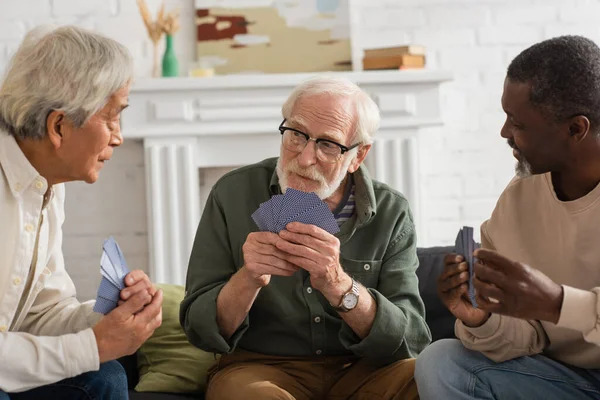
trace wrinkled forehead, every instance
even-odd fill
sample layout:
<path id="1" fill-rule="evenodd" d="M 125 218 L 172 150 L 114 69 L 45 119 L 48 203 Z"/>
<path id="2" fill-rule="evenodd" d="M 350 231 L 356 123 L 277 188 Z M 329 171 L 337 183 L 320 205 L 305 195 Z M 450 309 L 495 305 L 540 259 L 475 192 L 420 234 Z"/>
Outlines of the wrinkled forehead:
<path id="1" fill-rule="evenodd" d="M 345 143 L 353 138 L 355 131 L 355 108 L 354 103 L 344 98 L 322 95 L 299 98 L 294 106 L 288 119 L 288 124 L 296 128 L 304 131 L 313 138 L 327 138 L 341 143 Z"/>

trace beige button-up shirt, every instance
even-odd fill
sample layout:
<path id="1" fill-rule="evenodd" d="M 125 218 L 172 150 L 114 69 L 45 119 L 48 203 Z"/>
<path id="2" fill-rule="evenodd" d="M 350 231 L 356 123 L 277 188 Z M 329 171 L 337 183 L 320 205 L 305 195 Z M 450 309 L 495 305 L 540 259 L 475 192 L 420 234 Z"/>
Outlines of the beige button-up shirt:
<path id="1" fill-rule="evenodd" d="M 29 162 L 20 149 L 14 138 L 0 131 L 0 390 L 7 392 L 18 392 L 41 386 L 99 368 L 99 359 L 96 341 L 91 326 L 96 323 L 100 316 L 92 311 L 93 302 L 81 303 L 75 298 L 75 286 L 65 270 L 62 249 L 62 225 L 64 221 L 64 185 L 56 185 L 49 191 L 47 182 Z"/>

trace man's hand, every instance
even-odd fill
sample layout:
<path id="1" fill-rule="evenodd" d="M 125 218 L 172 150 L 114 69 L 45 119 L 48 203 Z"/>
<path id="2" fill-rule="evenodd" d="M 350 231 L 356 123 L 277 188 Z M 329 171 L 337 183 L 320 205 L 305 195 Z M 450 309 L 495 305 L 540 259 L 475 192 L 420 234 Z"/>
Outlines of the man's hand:
<path id="1" fill-rule="evenodd" d="M 101 319 L 93 328 L 98 348 L 100 363 L 116 359 L 133 353 L 152 335 L 154 331 L 162 323 L 162 305 L 163 297 L 160 289 L 152 297 L 147 291 L 143 289 Z"/>
<path id="2" fill-rule="evenodd" d="M 438 279 L 438 294 L 444 304 L 454 316 L 463 322 L 467 326 L 474 327 L 482 325 L 489 317 L 490 313 L 473 307 L 468 296 L 468 283 L 469 277 L 467 264 L 462 256 L 455 254 L 448 254 L 444 259 L 445 266 L 444 270 Z"/>
<path id="3" fill-rule="evenodd" d="M 475 273 L 474 284 L 477 296 L 478 307 L 488 312 L 506 315 L 520 319 L 541 320 L 555 323 L 559 320 L 563 297 L 563 288 L 541 272 L 525 264 L 511 260 L 493 251 L 485 249 L 477 249 L 474 254 L 478 259 L 474 267 Z"/>
<path id="4" fill-rule="evenodd" d="M 122 305 L 125 301 L 133 296 L 138 293 L 145 290 L 152 296 L 156 293 L 156 289 L 150 280 L 146 273 L 140 270 L 135 270 L 126 275 L 124 282 L 127 287 L 120 292 L 120 296 L 119 305 Z"/>
<path id="5" fill-rule="evenodd" d="M 286 259 L 291 263 L 308 271 L 310 275 L 311 285 L 322 293 L 332 302 L 339 302 L 343 294 L 351 288 L 351 279 L 344 271 L 339 261 L 340 247 L 339 239 L 317 226 L 294 222 L 287 225 L 286 229 L 279 233 L 281 240 L 276 242 L 277 248 L 286 254 Z"/>
<path id="6" fill-rule="evenodd" d="M 265 287 L 270 281 L 271 275 L 282 276 L 292 276 L 299 268 L 286 260 L 286 255 L 274 245 L 280 240 L 278 235 L 270 232 L 254 232 L 249 234 L 242 248 L 244 261 L 244 265 L 242 268 L 257 287 Z"/>

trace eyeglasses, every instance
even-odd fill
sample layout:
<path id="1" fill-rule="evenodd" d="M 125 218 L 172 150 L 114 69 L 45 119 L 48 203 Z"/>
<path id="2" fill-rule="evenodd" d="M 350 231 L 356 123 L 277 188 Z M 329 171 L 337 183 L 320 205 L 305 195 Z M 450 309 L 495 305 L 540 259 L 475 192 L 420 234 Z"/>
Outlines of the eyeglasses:
<path id="1" fill-rule="evenodd" d="M 308 134 L 296 129 L 284 126 L 286 119 L 284 119 L 278 128 L 282 136 L 282 141 L 285 148 L 292 152 L 299 153 L 303 151 L 310 141 L 314 141 L 316 145 L 316 152 L 318 160 L 328 163 L 335 163 L 341 158 L 343 154 L 355 148 L 361 144 L 360 142 L 348 147 L 331 140 L 322 138 L 313 139 Z"/>

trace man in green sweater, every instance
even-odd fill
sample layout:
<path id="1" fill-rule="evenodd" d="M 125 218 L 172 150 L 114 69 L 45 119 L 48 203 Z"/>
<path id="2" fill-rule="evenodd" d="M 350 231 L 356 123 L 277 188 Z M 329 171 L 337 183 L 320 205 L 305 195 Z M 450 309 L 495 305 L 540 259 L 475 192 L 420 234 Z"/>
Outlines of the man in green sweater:
<path id="1" fill-rule="evenodd" d="M 430 342 L 430 333 L 424 319 L 424 306 L 418 291 L 415 229 L 407 199 L 384 184 L 372 180 L 362 163 L 371 147 L 373 133 L 378 129 L 380 117 L 377 107 L 370 97 L 353 83 L 339 78 L 315 78 L 298 86 L 283 106 L 282 141 L 280 157 L 235 170 L 220 179 L 210 193 L 196 236 L 189 264 L 185 297 L 180 310 L 181 323 L 191 343 L 204 350 L 224 354 L 209 379 L 207 399 L 306 399 L 315 398 L 346 399 L 358 395 L 365 399 L 411 399 L 418 397 L 413 377 L 414 359 Z M 250 216 L 261 203 L 289 188 L 315 193 L 329 205 L 341 229 L 335 236 L 313 225 L 292 223 L 279 233 L 259 232 Z"/>

